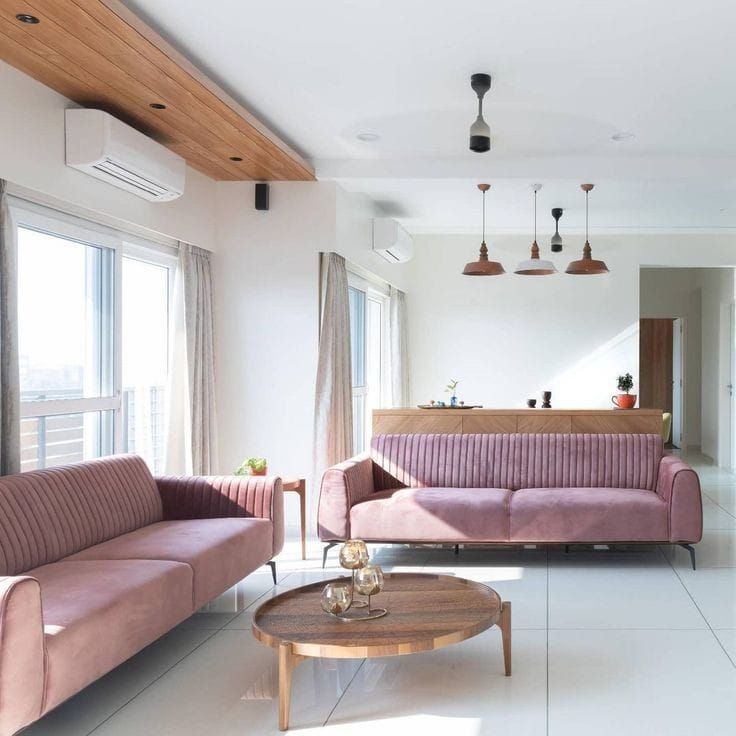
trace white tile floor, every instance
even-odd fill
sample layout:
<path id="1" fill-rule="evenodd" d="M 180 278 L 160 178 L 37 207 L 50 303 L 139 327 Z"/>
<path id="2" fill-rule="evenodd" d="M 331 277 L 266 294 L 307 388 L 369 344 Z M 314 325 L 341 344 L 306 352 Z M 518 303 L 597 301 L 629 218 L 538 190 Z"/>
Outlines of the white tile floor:
<path id="1" fill-rule="evenodd" d="M 705 539 L 697 547 L 699 570 L 691 571 L 686 551 L 674 548 L 632 548 L 610 551 L 581 548 L 540 550 L 468 550 L 455 557 L 450 549 L 372 548 L 384 569 L 441 571 L 488 583 L 513 603 L 513 677 L 503 677 L 500 635 L 497 628 L 451 648 L 411 656 L 363 661 L 307 660 L 295 670 L 291 732 L 354 736 L 408 734 L 470 736 L 505 733 L 515 736 L 635 735 L 733 734 L 736 727 L 736 476 L 716 468 L 698 465 L 705 495 Z M 335 575 L 335 549 L 330 553 L 331 569 L 320 570 L 320 547 L 314 542 L 307 564 L 298 560 L 297 542 L 290 542 L 279 561 L 279 585 L 273 589 L 268 568 L 258 572 L 147 649 L 28 729 L 24 736 L 167 736 L 277 734 L 276 653 L 256 642 L 249 631 L 252 611 L 267 595 Z"/>

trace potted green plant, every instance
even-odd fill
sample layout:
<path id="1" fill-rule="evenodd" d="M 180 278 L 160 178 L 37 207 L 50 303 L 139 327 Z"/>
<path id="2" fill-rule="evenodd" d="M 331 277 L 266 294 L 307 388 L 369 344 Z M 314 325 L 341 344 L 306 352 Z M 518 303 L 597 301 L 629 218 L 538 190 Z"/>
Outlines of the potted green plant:
<path id="1" fill-rule="evenodd" d="M 617 386 L 620 393 L 611 397 L 612 404 L 621 409 L 631 409 L 635 406 L 637 398 L 636 394 L 631 394 L 630 392 L 634 385 L 633 377 L 629 372 L 617 378 Z"/>
<path id="2" fill-rule="evenodd" d="M 451 394 L 450 401 L 450 406 L 456 406 L 457 404 L 456 388 L 459 382 L 458 380 L 452 379 L 447 385 L 445 391 Z"/>
<path id="3" fill-rule="evenodd" d="M 260 457 L 249 457 L 243 461 L 243 462 L 234 472 L 235 475 L 242 475 L 265 476 L 267 473 L 267 459 Z"/>

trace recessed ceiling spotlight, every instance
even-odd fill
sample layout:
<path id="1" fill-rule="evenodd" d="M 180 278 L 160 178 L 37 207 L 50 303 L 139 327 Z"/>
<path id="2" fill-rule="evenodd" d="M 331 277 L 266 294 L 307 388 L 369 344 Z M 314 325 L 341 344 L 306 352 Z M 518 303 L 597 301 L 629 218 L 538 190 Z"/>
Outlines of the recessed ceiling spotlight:
<path id="1" fill-rule="evenodd" d="M 370 132 L 361 132 L 356 135 L 357 139 L 363 142 L 374 142 L 380 140 L 380 135 L 376 133 Z"/>
<path id="2" fill-rule="evenodd" d="M 22 13 L 15 16 L 17 20 L 23 23 L 32 25 L 39 24 L 40 20 L 35 16 L 28 14 Z"/>
<path id="3" fill-rule="evenodd" d="M 165 105 L 161 103 L 150 103 L 150 107 L 157 110 L 161 110 L 166 109 L 166 105 Z"/>
<path id="4" fill-rule="evenodd" d="M 634 133 L 628 132 L 617 132 L 611 136 L 611 140 L 615 142 L 627 142 L 632 140 L 636 137 Z"/>

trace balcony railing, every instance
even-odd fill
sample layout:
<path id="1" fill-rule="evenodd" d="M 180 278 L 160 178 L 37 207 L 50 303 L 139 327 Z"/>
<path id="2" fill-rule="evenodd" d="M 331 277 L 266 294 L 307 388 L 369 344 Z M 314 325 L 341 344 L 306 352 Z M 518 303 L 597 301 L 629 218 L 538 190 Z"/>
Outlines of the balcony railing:
<path id="1" fill-rule="evenodd" d="M 85 436 L 85 415 L 80 413 L 22 418 L 21 423 L 21 470 L 25 471 L 55 466 L 97 457 L 103 454 L 99 445 L 89 435 Z M 123 390 L 122 403 L 122 446 L 116 451 L 140 453 L 155 473 L 162 473 L 165 441 L 165 389 L 162 385 L 136 389 L 130 388 Z M 27 391 L 22 393 L 21 401 L 79 398 L 79 391 L 71 390 Z"/>

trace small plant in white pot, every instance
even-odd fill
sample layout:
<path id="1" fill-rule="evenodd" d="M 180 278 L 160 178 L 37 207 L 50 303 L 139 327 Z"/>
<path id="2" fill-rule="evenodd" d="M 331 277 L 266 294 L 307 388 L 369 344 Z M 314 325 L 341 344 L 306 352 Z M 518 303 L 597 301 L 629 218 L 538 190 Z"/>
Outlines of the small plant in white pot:
<path id="1" fill-rule="evenodd" d="M 635 406 L 637 398 L 636 394 L 631 394 L 630 392 L 634 384 L 633 377 L 629 372 L 617 378 L 617 386 L 620 393 L 611 397 L 612 403 L 617 407 L 621 409 L 631 409 Z"/>
<path id="2" fill-rule="evenodd" d="M 267 473 L 267 459 L 260 457 L 249 457 L 235 470 L 234 475 L 244 475 L 265 476 Z"/>

